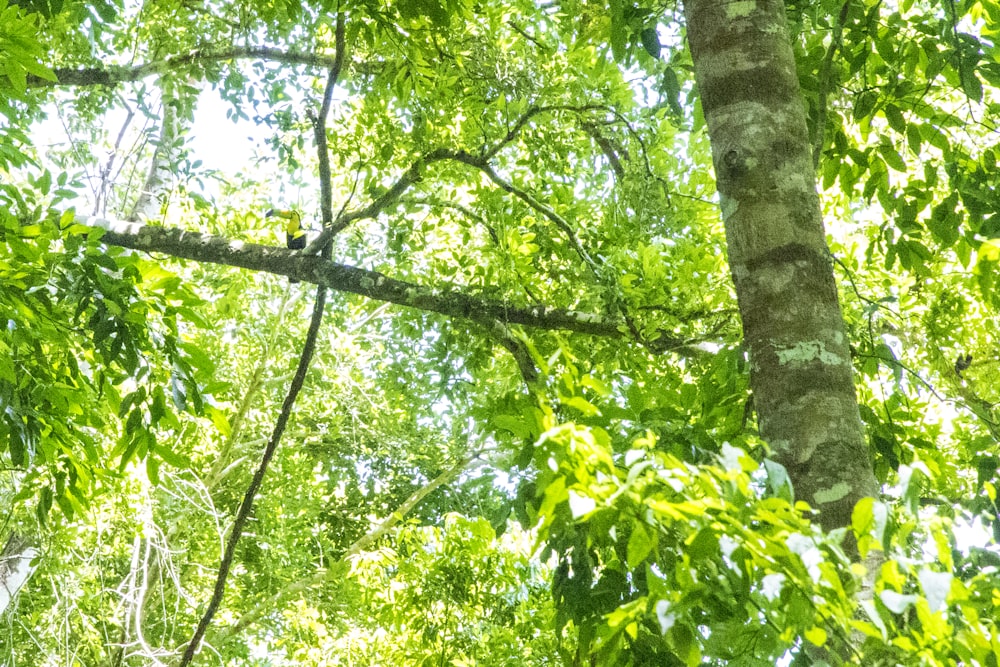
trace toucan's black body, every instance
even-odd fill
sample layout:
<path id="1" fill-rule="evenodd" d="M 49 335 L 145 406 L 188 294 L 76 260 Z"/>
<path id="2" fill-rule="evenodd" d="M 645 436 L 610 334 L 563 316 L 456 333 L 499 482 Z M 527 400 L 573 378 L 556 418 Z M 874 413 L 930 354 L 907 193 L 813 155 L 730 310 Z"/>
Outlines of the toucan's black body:
<path id="1" fill-rule="evenodd" d="M 305 248 L 307 244 L 307 237 L 301 225 L 301 216 L 299 211 L 270 209 L 265 214 L 266 217 L 278 217 L 286 220 L 286 248 L 293 250 L 301 250 Z M 301 281 L 294 279 L 290 279 L 290 283 L 294 284 Z"/>

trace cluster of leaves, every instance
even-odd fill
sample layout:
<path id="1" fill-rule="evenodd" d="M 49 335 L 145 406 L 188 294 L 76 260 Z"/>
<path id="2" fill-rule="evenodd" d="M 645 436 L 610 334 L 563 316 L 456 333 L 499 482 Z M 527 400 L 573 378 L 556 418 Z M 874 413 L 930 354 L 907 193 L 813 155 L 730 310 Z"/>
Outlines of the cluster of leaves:
<path id="1" fill-rule="evenodd" d="M 113 458 L 119 469 L 150 452 L 158 454 L 147 461 L 153 477 L 161 459 L 184 463 L 169 448 L 157 443 L 156 429 L 180 430 L 176 410 L 201 411 L 201 387 L 212 372 L 211 362 L 182 341 L 178 321 L 202 322 L 193 307 L 199 300 L 180 286 L 178 278 L 135 256 L 101 245 L 99 232 L 73 223 L 72 211 L 56 219 L 45 202 L 73 195 L 64 173 L 55 180 L 46 172 L 21 189 L 5 185 L 0 188 L 4 284 L 9 285 L 0 299 L 0 318 L 5 322 L 0 379 L 0 400 L 4 406 L 1 430 L 9 465 L 23 472 L 20 497 L 38 497 L 37 513 L 43 521 L 54 500 L 68 516 L 86 507 L 96 477 L 106 474 Z M 173 387 L 169 400 L 163 386 Z"/>
<path id="2" fill-rule="evenodd" d="M 814 124 L 815 147 L 822 152 L 821 176 L 824 187 L 836 186 L 843 195 L 877 203 L 887 221 L 871 231 L 870 257 L 881 257 L 889 270 L 896 264 L 921 279 L 939 271 L 947 261 L 974 267 L 982 298 L 996 306 L 997 238 L 1000 234 L 996 219 L 995 178 L 997 151 L 992 120 L 1000 104 L 993 90 L 1000 82 L 996 48 L 990 37 L 990 22 L 1000 11 L 994 2 L 951 4 L 943 17 L 932 7 L 912 2 L 891 6 L 876 4 L 870 6 L 815 2 L 809 10 L 797 14 L 801 31 L 797 60 Z M 836 86 L 846 87 L 847 96 L 834 96 Z M 823 31 L 832 31 L 833 43 L 823 42 Z"/>
<path id="3" fill-rule="evenodd" d="M 359 629 L 371 633 L 369 641 L 358 641 L 353 655 L 367 664 L 398 662 L 418 664 L 427 660 L 443 660 L 453 665 L 511 665 L 543 663 L 556 657 L 558 645 L 565 645 L 552 625 L 554 611 L 548 585 L 548 569 L 534 559 L 531 535 L 516 529 L 499 537 L 488 521 L 450 513 L 439 526 L 407 526 L 398 533 L 393 545 L 353 558 L 350 577 L 360 588 L 369 610 L 367 618 L 357 619 Z M 395 638 L 407 636 L 418 641 L 397 642 Z"/>
<path id="4" fill-rule="evenodd" d="M 624 454 L 615 454 L 611 437 L 601 429 L 560 422 L 542 410 L 538 420 L 545 429 L 534 450 L 537 477 L 522 492 L 524 508 L 556 562 L 553 580 L 557 628 L 576 627 L 580 655 L 592 655 L 599 664 L 642 665 L 772 665 L 782 657 L 797 656 L 792 664 L 813 664 L 821 657 L 830 664 L 988 664 L 997 651 L 996 624 L 1000 570 L 987 551 L 964 553 L 955 549 L 955 525 L 946 515 L 921 507 L 920 498 L 931 472 L 923 463 L 901 467 L 898 506 L 868 499 L 855 508 L 853 531 L 864 562 L 881 564 L 874 579 L 875 597 L 857 604 L 864 567 L 852 564 L 842 549 L 843 531 L 824 535 L 810 520 L 808 506 L 790 501 L 779 470 L 769 464 L 771 494 L 765 492 L 761 466 L 741 450 L 725 445 L 716 464 L 691 465 L 663 451 L 653 436 L 636 439 Z M 573 664 L 574 654 L 563 654 Z"/>
<path id="5" fill-rule="evenodd" d="M 659 449 L 653 436 L 637 439 L 624 455 L 613 455 L 610 436 L 599 429 L 585 429 L 571 423 L 551 426 L 543 435 L 534 452 L 539 473 L 526 494 L 527 512 L 539 523 L 541 535 L 559 558 L 553 582 L 560 627 L 570 622 L 579 629 L 581 651 L 595 655 L 601 664 L 651 665 L 656 664 L 696 665 L 708 660 L 723 664 L 771 665 L 803 636 L 818 645 L 826 644 L 831 619 L 849 618 L 855 580 L 845 576 L 847 561 L 835 538 L 823 535 L 787 500 L 776 497 L 763 498 L 750 476 L 759 465 L 736 448 L 724 448 L 724 466 L 688 464 Z"/>
<path id="6" fill-rule="evenodd" d="M 30 160 L 24 151 L 32 144 L 25 132 L 24 121 L 35 116 L 36 108 L 28 103 L 30 95 L 27 89 L 27 77 L 31 75 L 46 80 L 54 80 L 54 76 L 49 68 L 41 64 L 44 59 L 45 49 L 37 38 L 38 24 L 37 16 L 23 14 L 16 5 L 9 5 L 7 0 L 1 0 L 0 5 L 0 117 L 7 119 L 0 130 L 0 169 L 22 166 Z"/>
<path id="7" fill-rule="evenodd" d="M 991 552 L 982 550 L 963 553 L 956 549 L 956 524 L 945 515 L 920 507 L 920 497 L 926 480 L 932 476 L 928 467 L 919 463 L 901 468 L 897 490 L 903 502 L 893 506 L 873 499 L 864 499 L 854 510 L 853 527 L 861 554 L 866 557 L 873 549 L 883 552 L 884 560 L 876 578 L 874 599 L 861 601 L 864 617 L 852 620 L 851 627 L 867 636 L 858 650 L 869 665 L 899 663 L 929 665 L 973 663 L 992 664 L 1000 647 L 997 638 L 998 585 L 1000 580 L 999 562 Z"/>

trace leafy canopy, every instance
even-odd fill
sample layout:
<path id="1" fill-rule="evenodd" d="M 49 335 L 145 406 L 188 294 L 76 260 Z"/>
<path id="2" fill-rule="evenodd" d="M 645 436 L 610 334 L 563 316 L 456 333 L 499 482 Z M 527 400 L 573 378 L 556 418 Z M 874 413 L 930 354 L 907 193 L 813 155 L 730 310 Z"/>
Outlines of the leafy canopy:
<path id="1" fill-rule="evenodd" d="M 263 217 L 268 207 L 297 208 L 315 233 L 320 215 L 313 121 L 336 50 L 336 12 L 345 15 L 346 62 L 327 124 L 334 212 L 354 216 L 333 242 L 334 261 L 376 271 L 413 286 L 408 309 L 369 298 L 334 292 L 307 385 L 239 547 L 225 602 L 198 660 L 223 664 L 771 664 L 815 659 L 858 664 L 996 664 L 999 559 L 987 536 L 970 549 L 962 535 L 997 528 L 997 271 L 1000 261 L 996 191 L 997 3 L 792 3 L 787 8 L 873 463 L 886 494 L 856 507 L 853 526 L 861 553 L 885 552 L 870 600 L 860 595 L 863 572 L 841 551 L 841 535 L 821 533 L 756 434 L 704 127 L 679 7 L 668 4 L 401 1 L 396 3 L 166 2 L 131 4 L 45 0 L 0 6 L 0 392 L 5 528 L 34 535 L 45 548 L 34 577 L 4 618 L 3 662 L 35 664 L 144 664 L 175 661 L 208 596 L 226 532 L 281 403 L 308 318 L 305 293 L 278 276 L 122 250 L 73 215 L 130 216 L 156 162 L 169 158 L 153 224 L 282 246 L 284 231 Z M 447 290 L 517 308 L 560 309 L 612 324 L 602 337 L 437 313 Z M 260 137 L 257 159 L 234 171 L 208 169 L 186 131 L 230 121 Z M 207 94 L 226 100 L 228 120 L 203 117 Z"/>

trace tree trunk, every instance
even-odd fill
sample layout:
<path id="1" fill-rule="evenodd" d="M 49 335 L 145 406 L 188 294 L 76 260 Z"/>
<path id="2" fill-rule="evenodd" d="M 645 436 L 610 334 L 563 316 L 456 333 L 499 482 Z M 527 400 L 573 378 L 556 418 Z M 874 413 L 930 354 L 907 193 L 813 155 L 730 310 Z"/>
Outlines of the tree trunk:
<path id="1" fill-rule="evenodd" d="M 163 208 L 173 189 L 180 145 L 180 124 L 177 111 L 178 101 L 173 93 L 174 87 L 170 82 L 161 77 L 160 86 L 163 112 L 159 134 L 146 178 L 135 203 L 127 219 L 131 221 L 157 221 L 162 218 Z"/>
<path id="2" fill-rule="evenodd" d="M 855 502 L 878 491 L 864 436 L 853 383 L 851 359 L 825 235 L 813 169 L 807 125 L 781 0 L 686 0 L 685 9 L 688 38 L 711 145 L 726 232 L 730 267 L 736 289 L 751 369 L 751 386 L 761 434 L 772 448 L 772 457 L 787 469 L 797 497 L 820 511 L 820 524 L 827 529 L 849 526 Z"/>

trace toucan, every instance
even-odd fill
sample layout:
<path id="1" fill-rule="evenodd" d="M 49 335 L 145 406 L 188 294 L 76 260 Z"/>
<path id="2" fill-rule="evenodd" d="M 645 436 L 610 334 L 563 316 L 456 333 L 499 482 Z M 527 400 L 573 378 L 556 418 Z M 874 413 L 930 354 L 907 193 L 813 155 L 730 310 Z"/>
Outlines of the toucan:
<path id="1" fill-rule="evenodd" d="M 300 250 L 305 248 L 307 244 L 307 240 L 306 235 L 301 223 L 301 214 L 295 210 L 291 210 L 269 209 L 264 216 L 269 217 L 279 217 L 286 221 L 285 227 L 286 235 L 286 248 L 293 250 Z M 294 284 L 300 282 L 294 278 L 289 281 Z"/>

